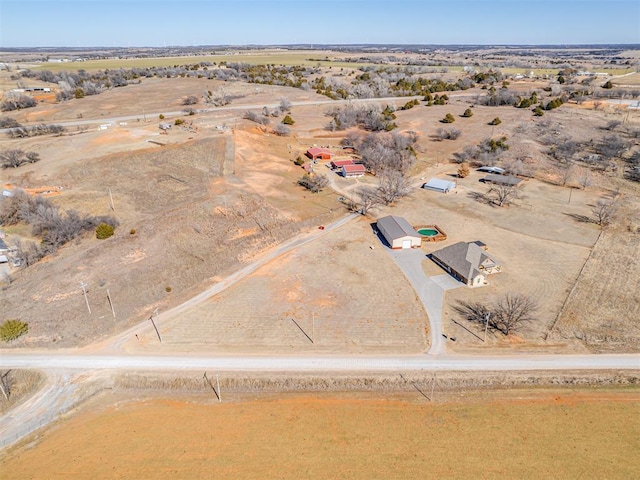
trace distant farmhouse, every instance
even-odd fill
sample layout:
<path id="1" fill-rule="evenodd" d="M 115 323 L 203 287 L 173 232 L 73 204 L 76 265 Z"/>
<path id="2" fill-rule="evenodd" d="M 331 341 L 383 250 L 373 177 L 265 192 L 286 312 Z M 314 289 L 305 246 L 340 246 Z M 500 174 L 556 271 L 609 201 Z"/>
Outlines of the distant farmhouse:
<path id="1" fill-rule="evenodd" d="M 343 165 L 341 169 L 341 173 L 343 177 L 360 177 L 365 175 L 365 167 L 360 164 L 353 164 L 351 165 Z"/>
<path id="2" fill-rule="evenodd" d="M 393 216 L 391 215 L 378 219 L 377 224 L 378 231 L 381 233 L 392 249 L 401 249 L 418 248 L 421 246 L 422 238 L 403 217 Z"/>
<path id="3" fill-rule="evenodd" d="M 316 147 L 312 147 L 307 150 L 305 154 L 307 157 L 313 160 L 331 160 L 332 154 L 328 149 Z"/>
<path id="4" fill-rule="evenodd" d="M 485 245 L 481 242 L 459 242 L 450 246 L 446 247 L 431 254 L 431 259 L 457 279 L 463 283 L 471 287 L 483 286 L 487 284 L 487 275 L 501 272 L 501 265 L 499 261 L 485 250 Z"/>

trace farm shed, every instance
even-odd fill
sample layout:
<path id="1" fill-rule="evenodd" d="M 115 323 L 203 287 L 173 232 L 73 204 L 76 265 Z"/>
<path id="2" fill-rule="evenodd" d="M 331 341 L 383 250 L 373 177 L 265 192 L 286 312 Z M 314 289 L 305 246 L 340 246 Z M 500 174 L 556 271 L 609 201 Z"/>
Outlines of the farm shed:
<path id="1" fill-rule="evenodd" d="M 422 188 L 424 189 L 431 190 L 443 193 L 447 193 L 452 190 L 456 188 L 456 183 L 452 181 L 445 180 L 436 178 L 431 178 L 427 183 L 423 184 Z"/>
<path id="2" fill-rule="evenodd" d="M 479 181 L 486 183 L 490 183 L 498 185 L 510 186 L 517 187 L 523 180 L 513 176 L 508 176 L 501 175 L 489 174 L 484 177 Z"/>
<path id="3" fill-rule="evenodd" d="M 343 177 L 357 177 L 364 176 L 365 172 L 365 167 L 360 164 L 354 164 L 350 165 L 343 165 L 341 169 L 341 173 Z"/>
<path id="4" fill-rule="evenodd" d="M 471 287 L 483 286 L 487 284 L 486 277 L 490 274 L 501 272 L 501 265 L 499 261 L 478 244 L 485 245 L 481 242 L 460 242 L 434 252 L 430 255 L 432 260 L 448 272 L 455 278 Z"/>
<path id="5" fill-rule="evenodd" d="M 419 248 L 421 245 L 422 238 L 411 226 L 404 218 L 390 215 L 377 220 L 377 227 L 392 249 L 398 249 Z"/>
<path id="6" fill-rule="evenodd" d="M 504 169 L 500 167 L 490 166 L 482 166 L 477 169 L 477 171 L 484 172 L 491 174 L 496 174 L 501 175 L 505 174 L 505 170 Z"/>
<path id="7" fill-rule="evenodd" d="M 316 147 L 312 147 L 307 150 L 305 154 L 308 158 L 314 160 L 331 160 L 332 153 L 328 149 Z"/>

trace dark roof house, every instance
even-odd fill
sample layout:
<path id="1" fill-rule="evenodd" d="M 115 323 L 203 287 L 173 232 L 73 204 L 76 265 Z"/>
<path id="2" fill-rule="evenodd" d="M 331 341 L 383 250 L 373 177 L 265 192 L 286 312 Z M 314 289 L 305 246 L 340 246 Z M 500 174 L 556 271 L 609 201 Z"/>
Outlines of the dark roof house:
<path id="1" fill-rule="evenodd" d="M 523 180 L 514 176 L 490 174 L 479 180 L 485 183 L 490 183 L 498 185 L 511 186 L 517 187 Z"/>
<path id="2" fill-rule="evenodd" d="M 490 274 L 501 272 L 501 266 L 500 262 L 483 248 L 477 244 L 483 242 L 459 242 L 450 246 L 446 247 L 431 254 L 431 259 L 457 279 L 469 286 L 473 287 L 487 285 L 486 277 Z"/>

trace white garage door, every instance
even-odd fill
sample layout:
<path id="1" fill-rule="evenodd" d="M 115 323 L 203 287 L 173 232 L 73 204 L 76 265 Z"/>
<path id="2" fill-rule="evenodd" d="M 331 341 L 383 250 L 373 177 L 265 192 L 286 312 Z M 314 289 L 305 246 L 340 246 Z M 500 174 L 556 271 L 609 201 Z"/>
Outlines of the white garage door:
<path id="1" fill-rule="evenodd" d="M 402 249 L 410 249 L 411 247 L 411 241 L 410 239 L 408 240 L 403 240 L 402 243 Z"/>

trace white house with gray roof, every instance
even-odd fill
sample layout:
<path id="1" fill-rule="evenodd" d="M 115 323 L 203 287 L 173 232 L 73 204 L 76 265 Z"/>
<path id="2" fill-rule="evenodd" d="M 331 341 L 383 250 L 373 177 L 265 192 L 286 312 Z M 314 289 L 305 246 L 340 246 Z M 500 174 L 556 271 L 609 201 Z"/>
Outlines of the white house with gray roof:
<path id="1" fill-rule="evenodd" d="M 434 252 L 431 255 L 431 259 L 457 279 L 462 282 L 471 287 L 483 286 L 487 284 L 487 275 L 502 271 L 500 262 L 483 248 L 481 242 L 459 242 Z"/>
<path id="2" fill-rule="evenodd" d="M 377 220 L 377 226 L 378 230 L 386 240 L 392 249 L 401 249 L 418 248 L 421 246 L 422 238 L 404 218 L 390 215 Z"/>

